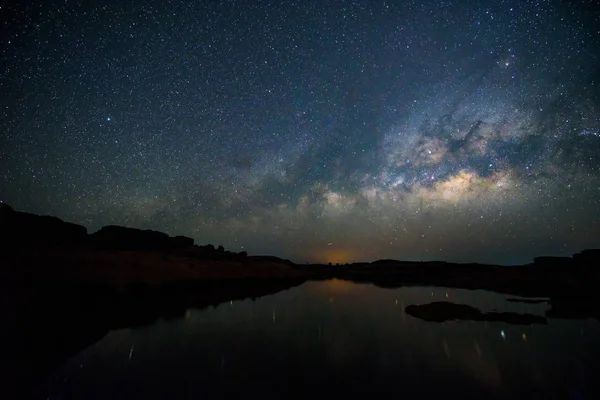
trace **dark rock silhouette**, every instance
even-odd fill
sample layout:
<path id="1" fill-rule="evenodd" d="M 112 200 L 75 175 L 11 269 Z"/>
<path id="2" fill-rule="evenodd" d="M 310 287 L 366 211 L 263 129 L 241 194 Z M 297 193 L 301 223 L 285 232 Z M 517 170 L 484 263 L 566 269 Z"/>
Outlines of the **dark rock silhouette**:
<path id="1" fill-rule="evenodd" d="M 171 241 L 171 238 L 166 233 L 150 230 L 143 230 L 114 225 L 110 225 L 102 228 L 91 235 L 92 241 L 100 247 L 121 250 L 165 250 L 173 248 L 176 241 Z"/>
<path id="2" fill-rule="evenodd" d="M 59 218 L 48 216 L 41 216 L 29 213 L 16 211 L 4 203 L 0 203 L 0 239 L 4 248 L 23 248 L 27 247 L 46 248 L 59 245 L 80 244 L 86 241 L 87 235 L 87 229 L 83 226 L 63 221 Z"/>
<path id="3" fill-rule="evenodd" d="M 267 263 L 271 263 L 280 265 L 284 265 L 288 267 L 293 268 L 299 269 L 298 265 L 287 259 L 282 259 L 278 257 L 272 256 L 248 256 L 248 260 L 255 262 Z"/>
<path id="4" fill-rule="evenodd" d="M 502 322 L 515 325 L 548 324 L 546 318 L 530 314 L 521 314 L 509 312 L 495 312 L 483 313 L 478 309 L 468 305 L 451 303 L 452 302 L 434 302 L 422 305 L 410 305 L 405 308 L 406 313 L 416 318 L 432 322 L 442 322 L 455 320 L 462 321 L 477 321 Z"/>
<path id="5" fill-rule="evenodd" d="M 145 230 L 113 225 L 102 227 L 99 231 L 90 235 L 90 243 L 96 247 L 102 249 L 125 250 L 167 251 L 190 248 L 194 246 L 194 239 L 182 235 L 171 237 L 167 233 L 151 230 Z"/>
<path id="6" fill-rule="evenodd" d="M 544 256 L 534 258 L 534 265 L 539 267 L 546 268 L 562 268 L 566 266 L 571 265 L 574 261 L 574 259 L 570 257 L 562 257 Z"/>
<path id="7" fill-rule="evenodd" d="M 103 227 L 95 233 L 88 235 L 86 227 L 63 221 L 58 218 L 14 211 L 10 206 L 0 202 L 0 236 L 4 251 L 9 253 L 13 250 L 32 249 L 38 251 L 51 249 L 74 252 L 87 251 L 130 251 L 159 252 L 179 255 L 201 260 L 242 261 L 247 258 L 247 252 L 234 252 L 226 251 L 222 245 L 217 249 L 211 244 L 204 246 L 195 245 L 193 238 L 180 235 L 172 237 L 165 233 L 153 230 L 145 230 L 115 225 L 111 225 Z"/>
<path id="8" fill-rule="evenodd" d="M 580 264 L 585 264 L 589 265 L 594 264 L 598 264 L 600 261 L 600 249 L 588 249 L 573 255 L 573 260 Z"/>
<path id="9" fill-rule="evenodd" d="M 247 253 L 226 251 L 222 245 L 216 250 L 213 245 L 197 246 L 192 238 L 181 236 L 170 237 L 167 233 L 151 230 L 143 230 L 113 225 L 104 227 L 89 236 L 84 227 L 64 222 L 56 218 L 17 212 L 3 203 L 1 213 L 2 250 L 0 254 L 0 281 L 10 282 L 15 288 L 36 285 L 45 286 L 102 284 L 120 290 L 125 290 L 132 285 L 140 284 L 157 286 L 188 282 L 247 279 L 295 279 L 307 274 L 302 271 L 292 268 L 289 262 L 276 258 L 268 259 L 248 257 Z"/>
<path id="10" fill-rule="evenodd" d="M 179 235 L 172 238 L 171 239 L 172 242 L 179 248 L 183 248 L 190 247 L 194 246 L 194 239 L 186 236 Z"/>

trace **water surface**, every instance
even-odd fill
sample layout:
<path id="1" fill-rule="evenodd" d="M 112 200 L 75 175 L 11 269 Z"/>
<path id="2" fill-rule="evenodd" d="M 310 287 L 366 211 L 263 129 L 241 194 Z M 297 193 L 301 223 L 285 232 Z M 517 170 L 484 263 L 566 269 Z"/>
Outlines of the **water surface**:
<path id="1" fill-rule="evenodd" d="M 595 320 L 549 320 L 547 325 L 517 326 L 501 322 L 425 322 L 403 312 L 407 305 L 443 301 L 472 305 L 483 311 L 507 311 L 543 315 L 549 305 L 506 302 L 510 297 L 482 291 L 422 287 L 383 289 L 372 285 L 333 280 L 305 283 L 298 287 L 254 300 L 233 301 L 203 310 L 188 309 L 183 318 L 168 321 L 162 320 L 145 327 L 113 331 L 54 371 L 44 386 L 48 398 L 125 399 L 227 397 L 276 398 L 293 396 L 311 398 L 352 397 L 361 394 L 404 396 L 463 398 L 595 398 L 599 394 L 596 373 L 600 370 L 600 324 Z"/>

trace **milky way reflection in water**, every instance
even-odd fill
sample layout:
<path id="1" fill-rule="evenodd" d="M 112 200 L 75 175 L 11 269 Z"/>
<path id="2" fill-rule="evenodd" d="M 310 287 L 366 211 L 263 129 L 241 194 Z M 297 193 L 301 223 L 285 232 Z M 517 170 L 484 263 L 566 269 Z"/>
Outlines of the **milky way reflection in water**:
<path id="1" fill-rule="evenodd" d="M 189 398 L 253 395 L 263 398 L 295 396 L 315 397 L 350 396 L 358 393 L 399 395 L 412 394 L 428 397 L 436 395 L 487 398 L 591 398 L 600 393 L 594 376 L 600 365 L 600 325 L 596 320 L 548 320 L 548 324 L 519 326 L 500 322 L 427 322 L 405 314 L 405 306 L 436 301 L 447 301 L 475 306 L 483 312 L 498 311 L 543 315 L 549 305 L 507 302 L 508 297 L 487 292 L 425 287 L 383 289 L 370 285 L 334 280 L 307 283 L 295 288 L 255 300 L 225 302 L 214 308 L 187 311 L 184 318 L 170 321 L 161 320 L 147 327 L 114 331 L 70 360 L 48 379 L 46 389 L 50 398 Z"/>

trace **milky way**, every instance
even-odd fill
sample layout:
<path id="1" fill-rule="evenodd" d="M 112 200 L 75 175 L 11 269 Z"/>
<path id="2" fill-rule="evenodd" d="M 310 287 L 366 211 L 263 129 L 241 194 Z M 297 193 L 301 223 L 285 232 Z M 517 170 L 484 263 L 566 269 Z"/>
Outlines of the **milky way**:
<path id="1" fill-rule="evenodd" d="M 226 1 L 170 2 L 152 0 L 143 2 L 58 2 L 52 4 L 6 5 L 1 6 L 0 121 L 0 199 L 19 210 L 52 215 L 96 229 L 111 223 L 192 236 L 198 241 L 256 254 L 271 254 L 299 261 L 343 262 L 384 258 L 520 263 L 540 254 L 567 255 L 600 244 L 600 16 L 593 2 L 539 1 Z"/>

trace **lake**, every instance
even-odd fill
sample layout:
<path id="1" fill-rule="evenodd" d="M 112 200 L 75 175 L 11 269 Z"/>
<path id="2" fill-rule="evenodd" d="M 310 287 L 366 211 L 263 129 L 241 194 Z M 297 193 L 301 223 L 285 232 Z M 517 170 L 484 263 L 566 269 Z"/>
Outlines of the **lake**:
<path id="1" fill-rule="evenodd" d="M 139 328 L 114 330 L 52 372 L 45 382 L 43 392 L 50 399 L 87 399 L 218 398 L 222 397 L 279 398 L 291 397 L 324 398 L 375 395 L 428 398 L 442 396 L 446 398 L 562 398 L 577 399 L 600 398 L 597 373 L 600 369 L 600 323 L 595 320 L 547 320 L 547 325 L 513 325 L 503 322 L 450 321 L 442 323 L 424 321 L 406 314 L 405 307 L 439 301 L 472 305 L 483 312 L 506 311 L 543 316 L 549 306 L 543 302 L 534 304 L 506 301 L 513 297 L 486 292 L 434 287 L 407 287 L 390 289 L 338 280 L 306 282 L 299 286 L 257 299 L 238 300 L 199 310 L 189 308 L 181 319 L 161 320 Z"/>

